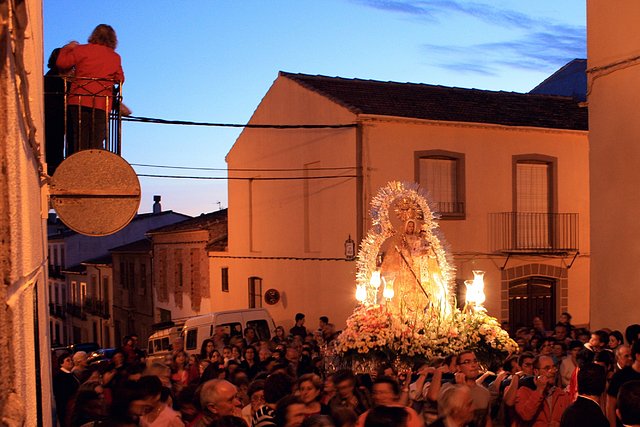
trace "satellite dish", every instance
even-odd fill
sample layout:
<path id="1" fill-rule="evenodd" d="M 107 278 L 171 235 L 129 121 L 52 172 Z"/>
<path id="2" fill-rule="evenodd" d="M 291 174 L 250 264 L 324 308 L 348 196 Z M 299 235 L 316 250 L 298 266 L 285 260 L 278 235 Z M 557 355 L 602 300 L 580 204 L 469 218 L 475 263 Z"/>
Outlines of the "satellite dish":
<path id="1" fill-rule="evenodd" d="M 85 235 L 94 236 L 103 236 L 115 233 L 125 227 L 135 216 L 140 205 L 141 190 L 138 178 L 132 167 L 118 155 L 104 150 L 84 150 L 71 155 L 60 164 L 53 175 L 50 186 L 50 198 L 52 206 L 63 223 L 73 230 Z"/>

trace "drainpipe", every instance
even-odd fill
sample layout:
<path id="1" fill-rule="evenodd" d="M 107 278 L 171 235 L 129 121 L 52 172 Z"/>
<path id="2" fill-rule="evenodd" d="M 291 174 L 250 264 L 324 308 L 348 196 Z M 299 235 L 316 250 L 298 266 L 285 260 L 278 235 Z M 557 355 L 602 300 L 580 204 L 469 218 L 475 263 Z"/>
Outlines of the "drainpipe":
<path id="1" fill-rule="evenodd" d="M 366 202 L 364 199 L 364 186 L 363 165 L 364 161 L 363 156 L 363 135 L 364 131 L 362 122 L 358 120 L 356 130 L 356 142 L 355 146 L 356 168 L 356 246 L 358 248 L 364 236 L 364 215 Z"/>

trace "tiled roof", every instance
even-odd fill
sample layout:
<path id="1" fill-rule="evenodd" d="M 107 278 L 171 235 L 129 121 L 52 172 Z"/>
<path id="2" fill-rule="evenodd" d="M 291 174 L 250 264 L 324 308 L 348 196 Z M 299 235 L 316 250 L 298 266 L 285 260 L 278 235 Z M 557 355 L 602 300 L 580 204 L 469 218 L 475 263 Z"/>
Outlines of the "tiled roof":
<path id="1" fill-rule="evenodd" d="M 149 252 L 152 248 L 152 244 L 150 240 L 146 238 L 134 242 L 120 246 L 110 249 L 110 252 Z"/>
<path id="2" fill-rule="evenodd" d="M 89 260 L 84 261 L 80 264 L 85 265 L 108 265 L 112 264 L 112 257 L 109 253 L 108 255 L 104 255 L 99 257 L 93 258 Z"/>
<path id="3" fill-rule="evenodd" d="M 444 121 L 496 124 L 500 125 L 582 130 L 588 130 L 588 113 L 586 107 L 580 107 L 574 99 L 568 97 L 527 94 L 512 92 L 480 90 L 411 83 L 388 82 L 280 72 L 280 76 L 296 81 L 303 86 L 328 98 L 357 114 L 367 114 Z"/>
<path id="4" fill-rule="evenodd" d="M 216 224 L 222 223 L 227 221 L 227 209 L 223 209 L 218 211 L 205 214 L 204 213 L 196 217 L 192 218 L 176 223 L 151 230 L 146 233 L 150 234 L 165 233 L 201 230 L 208 230 Z"/>
<path id="5" fill-rule="evenodd" d="M 535 94 L 544 94 L 568 96 L 572 97 L 580 101 L 586 101 L 587 83 L 587 59 L 574 59 L 562 67 L 534 88 L 528 93 Z"/>

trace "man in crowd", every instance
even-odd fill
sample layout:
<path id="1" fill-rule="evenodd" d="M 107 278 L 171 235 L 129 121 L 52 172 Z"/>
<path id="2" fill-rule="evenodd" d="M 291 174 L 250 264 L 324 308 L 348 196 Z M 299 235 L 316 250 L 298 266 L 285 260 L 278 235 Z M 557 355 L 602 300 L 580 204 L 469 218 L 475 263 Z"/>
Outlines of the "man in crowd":
<path id="1" fill-rule="evenodd" d="M 571 402 L 569 395 L 563 390 L 555 386 L 557 369 L 553 362 L 552 358 L 548 356 L 538 355 L 534 361 L 534 376 L 532 380 L 522 384 L 517 390 L 515 403 L 516 421 L 516 426 L 546 426 L 559 423 L 564 410 L 568 407 Z"/>
<path id="2" fill-rule="evenodd" d="M 336 395 L 329 401 L 329 406 L 332 412 L 335 412 L 342 408 L 347 408 L 352 410 L 358 415 L 360 415 L 370 408 L 368 397 L 355 387 L 356 381 L 354 374 L 351 370 L 340 370 L 335 373 L 332 378 L 336 389 Z"/>
<path id="3" fill-rule="evenodd" d="M 560 427 L 608 427 L 609 423 L 600 406 L 600 398 L 604 392 L 606 387 L 606 372 L 603 366 L 592 363 L 581 368 L 578 373 L 578 399 L 567 408 L 562 416 Z"/>
<path id="4" fill-rule="evenodd" d="M 465 384 L 469 387 L 473 401 L 474 419 L 475 425 L 479 427 L 491 427 L 492 425 L 490 414 L 491 400 L 491 394 L 488 389 L 477 383 L 476 380 L 480 375 L 479 366 L 479 362 L 474 352 L 465 350 L 458 354 L 457 359 L 457 372 L 455 375 L 455 383 L 460 384 Z M 431 385 L 429 389 L 428 396 L 431 400 L 437 395 L 439 400 L 441 395 L 447 388 L 453 385 L 449 383 L 442 385 L 442 370 L 437 369 L 434 373 Z"/>
<path id="5" fill-rule="evenodd" d="M 305 315 L 302 313 L 297 313 L 295 316 L 295 326 L 290 329 L 290 334 L 294 336 L 298 335 L 302 337 L 303 339 L 306 338 L 307 332 L 306 327 L 304 327 L 305 319 Z"/>
<path id="6" fill-rule="evenodd" d="M 79 387 L 79 382 L 72 372 L 74 366 L 72 356 L 68 353 L 63 353 L 58 358 L 59 370 L 53 378 L 53 390 L 56 406 L 57 415 L 61 425 L 66 425 L 68 404 L 76 392 Z"/>
<path id="7" fill-rule="evenodd" d="M 399 383 L 393 378 L 386 376 L 379 376 L 375 381 L 372 387 L 372 398 L 374 406 L 401 407 L 407 412 L 407 418 L 406 425 L 409 427 L 424 427 L 424 420 L 417 414 L 415 410 L 400 403 L 401 393 L 401 389 Z M 359 417 L 357 424 L 358 427 L 363 427 L 368 414 L 370 411 L 368 410 Z"/>
<path id="8" fill-rule="evenodd" d="M 615 353 L 616 361 L 615 372 L 619 371 L 626 367 L 631 366 L 633 362 L 631 355 L 631 350 L 629 346 L 624 343 L 617 348 Z"/>
<path id="9" fill-rule="evenodd" d="M 194 425 L 194 427 L 204 427 L 212 425 L 215 421 L 221 417 L 231 415 L 241 417 L 241 403 L 237 396 L 237 390 L 235 386 L 226 380 L 216 379 L 207 381 L 203 384 L 200 393 L 200 400 L 202 415 Z"/>
<path id="10" fill-rule="evenodd" d="M 635 341 L 631 349 L 632 364 L 615 373 L 610 382 L 609 387 L 607 390 L 608 397 L 607 402 L 607 418 L 609 419 L 610 427 L 616 427 L 616 404 L 618 393 L 622 385 L 630 381 L 640 380 L 640 341 Z"/>

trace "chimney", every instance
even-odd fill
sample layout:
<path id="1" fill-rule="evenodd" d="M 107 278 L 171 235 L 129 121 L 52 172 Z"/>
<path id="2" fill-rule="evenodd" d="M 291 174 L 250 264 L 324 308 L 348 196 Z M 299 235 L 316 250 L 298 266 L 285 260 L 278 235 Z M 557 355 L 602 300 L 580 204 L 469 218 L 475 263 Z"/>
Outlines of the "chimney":
<path id="1" fill-rule="evenodd" d="M 152 209 L 153 214 L 158 214 L 162 212 L 162 208 L 160 203 L 161 199 L 161 196 L 159 195 L 154 195 L 153 200 L 154 198 L 153 211 Z"/>

